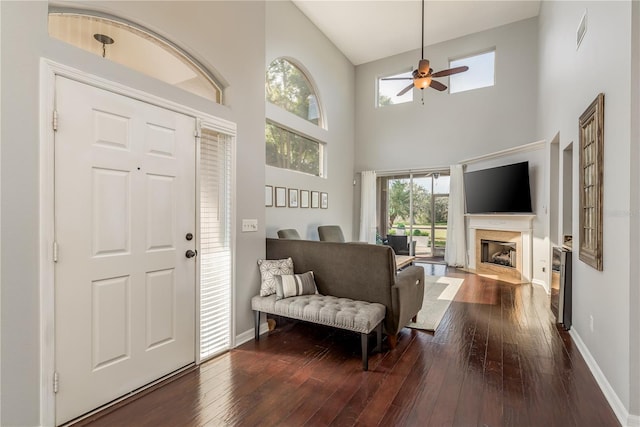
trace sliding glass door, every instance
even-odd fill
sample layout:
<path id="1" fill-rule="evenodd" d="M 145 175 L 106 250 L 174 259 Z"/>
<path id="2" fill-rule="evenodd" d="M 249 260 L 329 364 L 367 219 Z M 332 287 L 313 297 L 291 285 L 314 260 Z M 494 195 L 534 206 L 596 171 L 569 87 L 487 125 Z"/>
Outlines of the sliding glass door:
<path id="1" fill-rule="evenodd" d="M 420 257 L 433 258 L 440 258 L 444 256 L 444 250 L 446 242 L 449 187 L 449 170 L 382 176 L 378 178 L 378 192 L 379 220 L 378 229 L 383 240 L 389 242 L 399 255 L 406 248 L 406 253 Z"/>

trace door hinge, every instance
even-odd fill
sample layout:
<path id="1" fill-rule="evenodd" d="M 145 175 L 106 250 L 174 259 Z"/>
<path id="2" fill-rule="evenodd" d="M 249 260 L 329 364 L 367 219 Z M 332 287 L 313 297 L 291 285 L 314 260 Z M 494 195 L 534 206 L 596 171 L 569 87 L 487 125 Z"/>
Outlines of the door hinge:
<path id="1" fill-rule="evenodd" d="M 53 389 L 54 393 L 57 393 L 59 390 L 59 375 L 57 371 L 53 373 Z"/>
<path id="2" fill-rule="evenodd" d="M 58 130 L 58 115 L 57 110 L 53 110 L 52 125 L 52 126 L 54 132 Z"/>
<path id="3" fill-rule="evenodd" d="M 58 245 L 56 241 L 54 241 L 53 244 L 53 261 L 54 263 L 58 261 Z"/>

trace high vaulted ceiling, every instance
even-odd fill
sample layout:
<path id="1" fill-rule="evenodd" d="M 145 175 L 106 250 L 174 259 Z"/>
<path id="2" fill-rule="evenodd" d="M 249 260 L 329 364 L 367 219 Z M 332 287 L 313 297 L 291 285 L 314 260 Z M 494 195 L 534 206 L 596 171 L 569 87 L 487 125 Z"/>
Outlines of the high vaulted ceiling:
<path id="1" fill-rule="evenodd" d="M 415 0 L 293 0 L 294 4 L 338 47 L 353 64 L 357 65 L 420 48 L 421 32 L 421 1 Z M 536 16 L 539 14 L 540 0 L 511 1 L 507 0 L 490 1 L 480 0 L 425 1 L 425 45 L 430 45 Z"/>

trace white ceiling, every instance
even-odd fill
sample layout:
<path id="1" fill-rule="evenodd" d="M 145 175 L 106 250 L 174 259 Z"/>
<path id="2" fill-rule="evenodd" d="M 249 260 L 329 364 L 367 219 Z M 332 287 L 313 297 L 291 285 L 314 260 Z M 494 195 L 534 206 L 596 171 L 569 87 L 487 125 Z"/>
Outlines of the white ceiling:
<path id="1" fill-rule="evenodd" d="M 338 47 L 353 64 L 357 65 L 420 48 L 421 30 L 421 1 L 415 0 L 293 0 L 294 4 Z M 480 0 L 443 0 L 441 1 L 425 1 L 425 46 L 448 40 L 536 16 L 539 14 L 540 0 L 525 0 L 521 1 L 503 0 L 494 1 Z"/>

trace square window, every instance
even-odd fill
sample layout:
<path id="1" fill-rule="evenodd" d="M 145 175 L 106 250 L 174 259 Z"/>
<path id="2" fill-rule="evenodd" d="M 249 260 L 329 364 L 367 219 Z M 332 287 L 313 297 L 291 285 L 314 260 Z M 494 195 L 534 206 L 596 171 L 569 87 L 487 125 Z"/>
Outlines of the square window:
<path id="1" fill-rule="evenodd" d="M 468 71 L 450 76 L 449 84 L 450 88 L 450 93 L 454 93 L 487 87 L 494 86 L 495 82 L 495 49 L 491 51 L 476 55 L 450 61 L 450 68 L 458 67 L 465 65 L 469 67 Z"/>
<path id="2" fill-rule="evenodd" d="M 378 79 L 377 107 L 381 107 L 390 105 L 394 105 L 413 101 L 413 89 L 409 90 L 401 96 L 396 95 L 405 88 L 413 83 L 413 79 L 411 71 L 401 73 L 382 77 Z"/>

